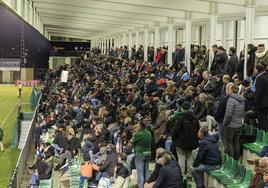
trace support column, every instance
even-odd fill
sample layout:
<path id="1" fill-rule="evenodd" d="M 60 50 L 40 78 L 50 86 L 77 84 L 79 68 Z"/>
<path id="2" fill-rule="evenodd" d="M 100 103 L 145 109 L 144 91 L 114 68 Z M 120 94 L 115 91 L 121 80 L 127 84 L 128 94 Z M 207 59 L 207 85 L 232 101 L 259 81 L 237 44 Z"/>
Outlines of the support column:
<path id="1" fill-rule="evenodd" d="M 103 49 L 105 49 L 104 53 L 106 56 L 108 49 L 108 38 L 106 37 L 104 38 L 105 42 L 105 48 Z"/>
<path id="2" fill-rule="evenodd" d="M 155 22 L 154 25 L 155 29 L 154 30 L 154 53 L 156 56 L 157 51 L 156 53 L 157 48 L 161 47 L 160 46 L 160 31 L 159 30 L 160 22 Z"/>
<path id="3" fill-rule="evenodd" d="M 128 57 L 131 58 L 132 54 L 132 49 L 133 43 L 132 45 L 133 41 L 132 36 L 132 31 L 130 30 L 128 34 L 128 40 L 129 38 L 128 43 L 128 50 L 129 54 L 128 52 Z"/>
<path id="4" fill-rule="evenodd" d="M 102 45 L 102 54 L 104 54 L 104 46 L 105 42 L 104 44 L 104 38 L 101 39 Z"/>
<path id="5" fill-rule="evenodd" d="M 170 17 L 168 17 L 168 59 L 167 63 L 168 65 L 172 65 L 172 60 L 173 50 L 172 52 L 173 46 L 172 48 L 173 42 L 174 26 L 174 18 Z"/>
<path id="6" fill-rule="evenodd" d="M 22 5 L 23 1 L 21 0 L 17 0 L 16 3 L 17 3 L 16 8 L 17 6 L 17 12 L 22 16 L 23 15 L 22 12 Z"/>
<path id="7" fill-rule="evenodd" d="M 127 44 L 126 39 L 126 33 L 123 33 L 123 41 L 122 46 L 125 46 Z"/>
<path id="8" fill-rule="evenodd" d="M 33 24 L 33 8 L 30 4 L 29 7 L 30 15 L 29 13 L 30 16 L 29 21 L 32 26 Z"/>
<path id="9" fill-rule="evenodd" d="M 25 0 L 24 3 L 24 17 L 28 22 L 28 4 Z"/>
<path id="10" fill-rule="evenodd" d="M 148 61 L 148 52 L 149 40 L 148 31 L 149 27 L 150 26 L 146 25 L 143 27 L 145 28 L 144 33 L 144 61 L 148 62 L 146 61 Z"/>
<path id="11" fill-rule="evenodd" d="M 136 46 L 135 49 L 137 53 L 138 48 L 140 44 L 140 39 L 139 41 L 140 35 L 139 37 L 139 32 L 140 31 L 136 30 L 135 39 L 136 40 L 135 45 Z"/>
<path id="12" fill-rule="evenodd" d="M 216 39 L 217 23 L 217 3 L 215 2 L 210 2 L 210 41 L 209 45 L 210 50 L 209 65 L 208 69 L 210 70 L 210 68 L 212 63 L 213 57 L 214 59 L 214 54 L 212 50 L 212 46 L 216 43 Z"/>
<path id="13" fill-rule="evenodd" d="M 255 12 L 256 0 L 245 0 L 245 14 L 246 18 L 245 23 L 245 40 L 244 38 L 245 46 L 245 50 L 244 67 L 244 79 L 247 78 L 247 64 L 248 58 L 247 54 L 248 48 L 248 44 L 253 43 L 254 24 Z"/>
<path id="14" fill-rule="evenodd" d="M 186 66 L 189 73 L 190 73 L 191 69 L 190 56 L 191 58 L 191 51 L 192 35 L 192 16 L 191 12 L 185 12 L 185 18 L 186 22 L 185 20 L 186 30 L 186 35 L 185 52 L 185 66 Z"/>
<path id="15" fill-rule="evenodd" d="M 226 50 L 228 48 L 227 44 L 227 40 L 226 37 L 227 39 L 228 29 L 228 21 L 223 21 L 222 26 L 222 45 Z"/>

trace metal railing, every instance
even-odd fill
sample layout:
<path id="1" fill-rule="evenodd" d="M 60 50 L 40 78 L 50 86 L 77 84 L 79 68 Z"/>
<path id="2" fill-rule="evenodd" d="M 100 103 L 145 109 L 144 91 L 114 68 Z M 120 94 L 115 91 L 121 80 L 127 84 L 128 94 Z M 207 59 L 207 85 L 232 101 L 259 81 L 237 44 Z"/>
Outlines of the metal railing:
<path id="1" fill-rule="evenodd" d="M 34 125 L 37 120 L 39 109 L 39 104 L 42 97 L 42 94 L 41 94 L 38 100 L 38 104 L 35 109 L 34 112 L 34 114 L 29 127 L 27 134 L 26 140 L 21 151 L 15 168 L 13 171 L 13 172 L 9 185 L 6 187 L 11 188 L 20 188 L 21 181 L 23 176 L 23 172 L 24 172 L 26 166 L 26 162 L 29 155 L 30 150 L 32 145 L 33 137 Z"/>

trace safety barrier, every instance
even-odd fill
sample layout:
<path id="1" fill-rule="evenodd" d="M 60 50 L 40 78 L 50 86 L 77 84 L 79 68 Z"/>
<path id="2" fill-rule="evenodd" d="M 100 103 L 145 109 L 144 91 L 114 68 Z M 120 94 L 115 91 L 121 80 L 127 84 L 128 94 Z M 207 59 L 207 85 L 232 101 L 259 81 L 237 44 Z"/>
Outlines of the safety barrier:
<path id="1" fill-rule="evenodd" d="M 15 169 L 14 168 L 13 172 L 9 185 L 6 187 L 11 188 L 20 188 L 20 186 L 23 175 L 24 170 L 25 170 L 27 158 L 28 158 L 31 147 L 32 146 L 33 136 L 34 127 L 35 123 L 37 120 L 39 109 L 39 104 L 42 97 L 41 92 L 34 88 L 33 89 L 33 90 L 31 98 L 31 103 L 34 107 L 34 112 L 30 114 L 32 116 L 31 121 L 29 128 L 27 132 L 27 137 L 19 156 Z M 25 116 L 29 117 L 29 114 L 26 112 Z"/>

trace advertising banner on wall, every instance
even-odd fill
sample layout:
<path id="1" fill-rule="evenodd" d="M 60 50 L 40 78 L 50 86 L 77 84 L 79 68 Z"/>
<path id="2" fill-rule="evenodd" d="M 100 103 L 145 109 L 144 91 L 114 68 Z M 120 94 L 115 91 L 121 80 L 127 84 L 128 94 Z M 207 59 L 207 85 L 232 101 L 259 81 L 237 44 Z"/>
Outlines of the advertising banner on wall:
<path id="1" fill-rule="evenodd" d="M 0 70 L 3 71 L 20 71 L 21 59 L 15 58 L 0 58 Z"/>
<path id="2" fill-rule="evenodd" d="M 40 84 L 40 80 L 17 80 L 16 79 L 15 84 L 17 87 L 20 83 L 21 84 L 24 86 L 33 86 L 39 84 Z"/>

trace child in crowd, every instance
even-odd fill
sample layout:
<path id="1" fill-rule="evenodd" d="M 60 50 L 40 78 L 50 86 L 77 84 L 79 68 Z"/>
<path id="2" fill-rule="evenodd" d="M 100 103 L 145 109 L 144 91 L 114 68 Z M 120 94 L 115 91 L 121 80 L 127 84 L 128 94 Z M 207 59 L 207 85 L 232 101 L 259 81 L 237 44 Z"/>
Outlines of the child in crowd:
<path id="1" fill-rule="evenodd" d="M 84 184 L 84 181 L 87 180 L 88 182 L 88 186 L 92 185 L 93 183 L 94 185 L 93 179 L 94 181 L 94 171 L 99 171 L 99 166 L 95 164 L 92 164 L 89 157 L 88 156 L 84 156 L 84 162 L 80 167 L 80 176 L 79 187 L 82 188 Z"/>

